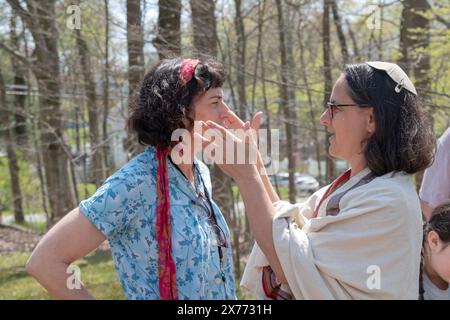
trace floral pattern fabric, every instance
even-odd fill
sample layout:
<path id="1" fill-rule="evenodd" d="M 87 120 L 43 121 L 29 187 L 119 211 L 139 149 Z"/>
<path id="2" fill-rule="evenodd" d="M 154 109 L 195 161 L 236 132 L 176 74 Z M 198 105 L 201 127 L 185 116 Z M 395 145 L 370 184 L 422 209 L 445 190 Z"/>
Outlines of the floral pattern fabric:
<path id="1" fill-rule="evenodd" d="M 155 148 L 147 147 L 143 152 L 131 160 L 106 180 L 93 196 L 80 202 L 80 210 L 108 239 L 119 280 L 127 299 L 159 299 L 158 274 L 158 254 L 155 228 L 157 199 L 156 182 L 157 161 Z M 218 224 L 225 234 L 228 245 L 225 251 L 222 269 L 220 263 L 216 235 L 204 209 L 194 204 L 198 199 L 194 188 L 174 165 L 168 160 L 168 169 L 170 196 L 170 209 L 172 228 L 172 247 L 176 270 L 176 279 L 179 299 L 235 299 L 234 276 L 232 254 L 230 246 L 230 233 L 224 218 L 217 205 L 211 200 Z M 200 183 L 200 190 L 211 197 L 211 182 L 208 167 L 197 159 L 195 163 L 205 184 L 206 191 Z"/>

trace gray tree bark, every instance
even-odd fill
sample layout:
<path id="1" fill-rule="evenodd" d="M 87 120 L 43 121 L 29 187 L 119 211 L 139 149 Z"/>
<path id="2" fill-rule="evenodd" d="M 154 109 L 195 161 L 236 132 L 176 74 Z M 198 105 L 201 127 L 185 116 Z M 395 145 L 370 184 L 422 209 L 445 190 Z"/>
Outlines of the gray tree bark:
<path id="1" fill-rule="evenodd" d="M 13 200 L 13 206 L 15 222 L 20 224 L 25 222 L 24 217 L 22 203 L 22 194 L 20 186 L 18 160 L 14 146 L 13 138 L 11 133 L 12 129 L 10 123 L 10 117 L 11 113 L 7 105 L 5 84 L 1 68 L 0 70 L 0 111 L 2 115 L 2 119 L 3 133 L 5 142 L 8 161 L 8 165 L 11 181 L 11 192 Z"/>
<path id="2" fill-rule="evenodd" d="M 157 37 L 152 41 L 158 51 L 159 58 L 162 59 L 169 57 L 181 55 L 181 31 L 180 27 L 181 11 L 181 0 L 159 0 L 158 5 L 159 9 Z"/>
<path id="3" fill-rule="evenodd" d="M 216 27 L 215 6 L 215 0 L 190 0 L 190 4 L 192 15 L 193 37 L 194 47 L 197 54 L 207 54 L 216 57 L 217 55 L 217 42 L 218 44 Z"/>
<path id="4" fill-rule="evenodd" d="M 294 141 L 292 124 L 290 123 L 291 119 L 291 112 L 289 109 L 289 94 L 288 83 L 289 67 L 287 57 L 284 29 L 285 31 L 283 11 L 281 0 L 276 0 L 278 23 L 279 46 L 281 62 L 280 71 L 280 82 L 279 86 L 280 106 L 283 112 L 285 122 L 286 140 L 286 151 L 288 159 L 289 183 L 289 200 L 292 204 L 296 202 L 295 173 L 296 167 L 295 162 L 293 141 Z"/>
<path id="5" fill-rule="evenodd" d="M 323 58 L 324 64 L 323 68 L 324 82 L 324 90 L 323 105 L 325 106 L 329 99 L 332 89 L 331 59 L 330 56 L 330 14 L 331 0 L 323 0 L 323 4 L 324 10 L 322 24 L 323 48 Z M 336 177 L 334 161 L 328 153 L 326 161 L 326 178 L 328 183 L 332 181 Z M 329 134 L 325 133 L 326 148 L 327 152 L 329 148 Z"/>
<path id="6" fill-rule="evenodd" d="M 76 36 L 76 41 L 80 59 L 81 69 L 83 77 L 83 82 L 84 90 L 87 100 L 89 128 L 90 154 L 92 158 L 92 175 L 96 186 L 99 187 L 106 178 L 106 172 L 104 164 L 104 156 L 103 151 L 104 149 L 101 145 L 102 138 L 101 140 L 98 116 L 99 114 L 96 91 L 96 85 L 92 71 L 92 65 L 90 59 L 90 54 L 88 45 L 82 34 L 80 29 L 75 30 Z"/>
<path id="7" fill-rule="evenodd" d="M 129 104 L 133 99 L 136 91 L 144 75 L 145 68 L 145 64 L 143 50 L 144 43 L 143 38 L 143 31 L 141 17 L 141 0 L 127 0 L 127 39 L 128 63 Z M 137 143 L 137 139 L 135 133 L 129 133 L 126 141 L 125 146 L 128 151 L 129 157 L 138 154 L 143 148 Z"/>
<path id="8" fill-rule="evenodd" d="M 71 155 L 64 139 L 64 125 L 60 97 L 60 72 L 58 44 L 58 36 L 55 11 L 56 1 L 52 0 L 41 2 L 30 0 L 26 1 L 27 9 L 23 8 L 18 1 L 7 0 L 13 9 L 22 19 L 31 33 L 35 43 L 35 55 L 36 63 L 32 64 L 34 73 L 38 83 L 40 112 L 39 116 L 40 132 L 43 151 L 43 162 L 50 207 L 50 224 L 55 222 L 76 206 L 75 193 L 72 182 L 70 167 Z"/>

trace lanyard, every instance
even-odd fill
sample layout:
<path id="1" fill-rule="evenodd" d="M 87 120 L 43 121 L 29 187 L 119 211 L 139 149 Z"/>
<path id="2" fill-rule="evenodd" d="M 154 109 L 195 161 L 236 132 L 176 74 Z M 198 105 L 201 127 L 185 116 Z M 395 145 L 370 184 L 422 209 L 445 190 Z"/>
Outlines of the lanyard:
<path id="1" fill-rule="evenodd" d="M 204 192 L 199 191 L 195 190 L 195 194 L 203 200 L 207 201 L 211 214 L 211 222 L 219 227 L 214 209 L 213 208 L 210 197 L 202 176 L 196 164 L 194 162 L 193 165 L 194 176 L 197 181 L 201 182 Z M 225 282 L 226 279 L 223 270 L 224 258 L 224 254 L 220 245 L 217 246 L 218 251 L 222 280 Z M 169 159 L 171 163 L 182 175 L 189 183 L 188 179 L 181 170 L 172 160 L 169 155 Z M 224 238 L 226 233 L 223 233 Z M 216 240 L 219 242 L 219 239 Z M 197 189 L 196 187 L 193 189 Z M 195 185 L 195 179 L 194 182 Z"/>
<path id="2" fill-rule="evenodd" d="M 338 187 L 350 179 L 351 172 L 351 168 L 338 177 L 337 179 L 332 182 L 332 183 L 328 188 L 326 192 L 320 201 L 313 214 L 313 218 L 316 218 L 321 205 L 331 193 L 335 191 Z"/>

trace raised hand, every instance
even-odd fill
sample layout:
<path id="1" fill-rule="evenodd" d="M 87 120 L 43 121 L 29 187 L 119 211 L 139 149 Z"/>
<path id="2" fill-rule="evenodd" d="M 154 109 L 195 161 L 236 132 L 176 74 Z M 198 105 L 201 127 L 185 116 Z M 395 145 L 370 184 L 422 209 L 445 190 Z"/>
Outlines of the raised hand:
<path id="1" fill-rule="evenodd" d="M 239 129 L 245 129 L 235 132 L 231 129 L 228 129 L 212 121 L 202 123 L 203 135 L 199 135 L 199 133 L 193 133 L 202 141 L 203 147 L 213 151 L 214 162 L 228 175 L 237 180 L 241 178 L 245 178 L 258 173 L 256 169 L 259 153 L 256 144 L 255 134 L 251 134 L 252 138 L 249 139 L 245 131 L 251 128 L 250 124 L 243 124 Z M 227 154 L 223 151 L 232 152 L 234 154 Z"/>

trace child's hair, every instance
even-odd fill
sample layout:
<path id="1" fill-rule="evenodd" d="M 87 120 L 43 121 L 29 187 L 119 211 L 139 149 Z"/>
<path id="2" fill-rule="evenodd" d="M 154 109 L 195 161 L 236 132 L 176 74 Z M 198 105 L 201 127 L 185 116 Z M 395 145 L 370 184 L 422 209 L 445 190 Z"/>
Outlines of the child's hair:
<path id="1" fill-rule="evenodd" d="M 423 242 L 421 256 L 420 272 L 419 283 L 419 299 L 424 301 L 424 297 L 423 278 L 425 253 L 426 247 L 427 237 L 430 231 L 435 231 L 438 235 L 441 241 L 445 244 L 444 248 L 450 245 L 450 201 L 447 201 L 434 209 L 431 218 L 429 222 L 424 221 L 423 238 Z"/>

